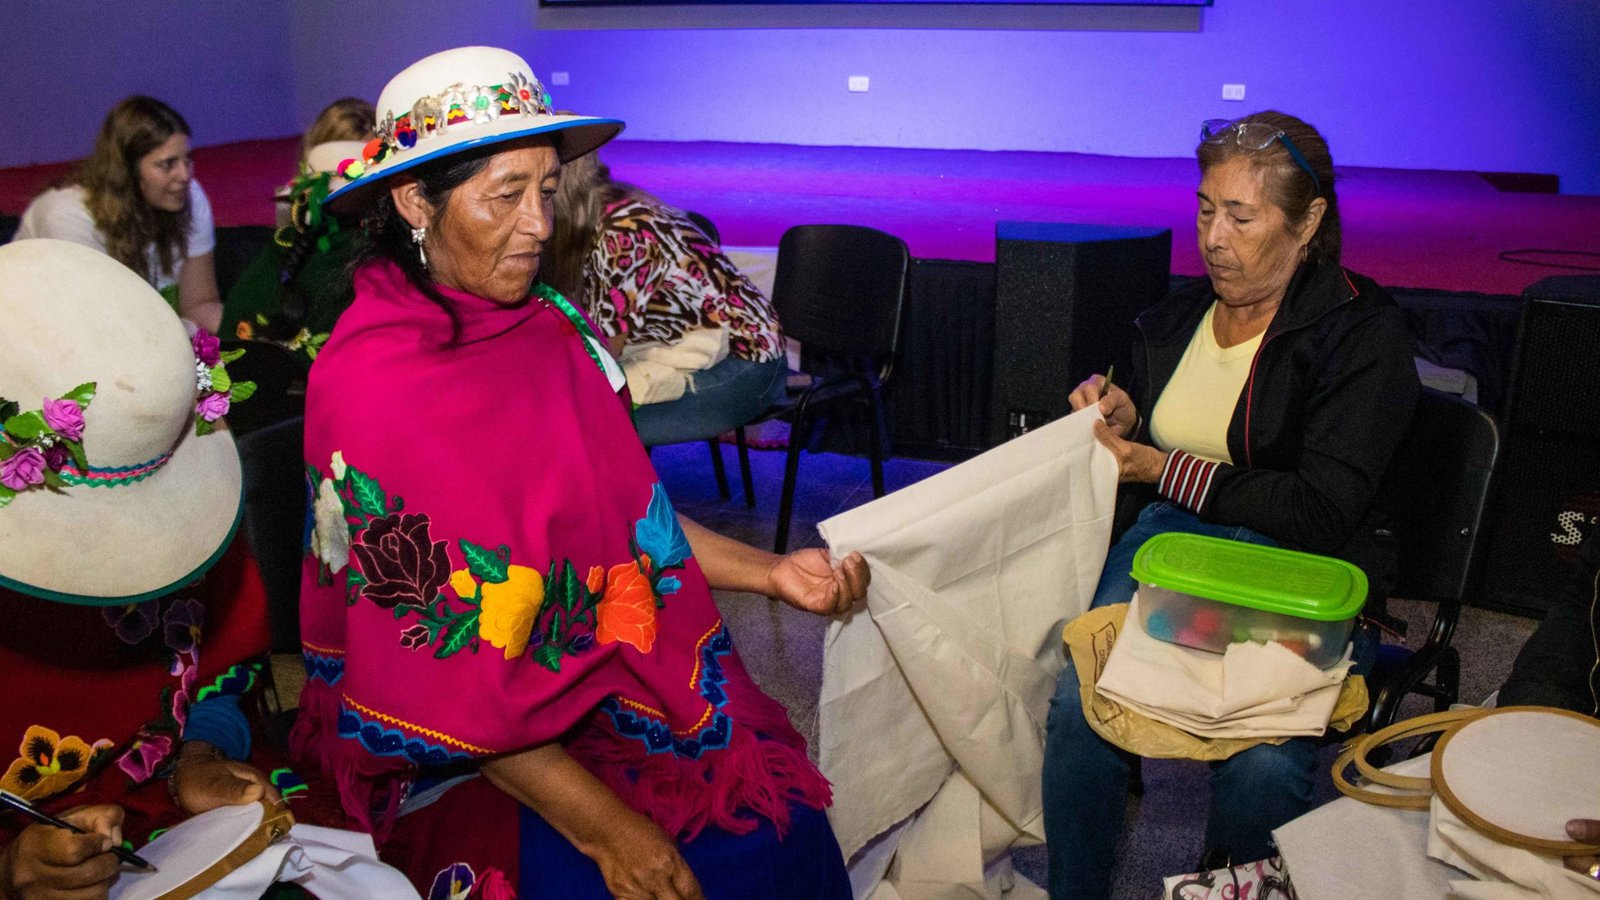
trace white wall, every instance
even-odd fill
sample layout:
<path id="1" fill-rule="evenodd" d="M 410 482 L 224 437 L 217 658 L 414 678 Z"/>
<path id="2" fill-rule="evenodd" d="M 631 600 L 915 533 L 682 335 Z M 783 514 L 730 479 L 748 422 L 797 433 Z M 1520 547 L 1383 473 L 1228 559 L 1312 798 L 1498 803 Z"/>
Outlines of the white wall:
<path id="1" fill-rule="evenodd" d="M 107 110 L 125 96 L 140 93 L 160 98 L 179 111 L 190 124 L 196 145 L 296 134 L 300 130 L 294 99 L 294 66 L 288 54 L 291 41 L 290 0 L 5 0 L 0 3 L 0 92 L 11 110 L 0 141 L 0 167 L 67 160 L 86 156 Z"/>

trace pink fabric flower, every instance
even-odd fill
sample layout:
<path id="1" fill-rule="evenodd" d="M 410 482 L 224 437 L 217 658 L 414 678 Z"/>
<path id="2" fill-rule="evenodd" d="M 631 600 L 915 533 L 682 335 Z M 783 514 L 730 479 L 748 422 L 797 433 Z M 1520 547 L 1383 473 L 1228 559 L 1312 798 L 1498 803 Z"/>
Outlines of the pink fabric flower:
<path id="1" fill-rule="evenodd" d="M 213 422 L 227 414 L 231 406 L 229 394 L 220 392 L 211 392 L 202 397 L 195 407 L 195 411 L 205 422 Z"/>
<path id="2" fill-rule="evenodd" d="M 22 491 L 29 487 L 43 482 L 46 463 L 43 453 L 35 448 L 30 447 L 20 450 L 0 464 L 0 484 L 15 491 Z"/>
<path id="3" fill-rule="evenodd" d="M 479 876 L 477 896 L 483 900 L 515 900 L 517 895 L 506 876 L 498 868 L 488 868 Z"/>
<path id="4" fill-rule="evenodd" d="M 202 363 L 209 367 L 215 366 L 220 363 L 220 340 L 214 335 L 203 329 L 199 329 L 193 336 L 191 340 L 192 348 L 195 355 Z"/>
<path id="5" fill-rule="evenodd" d="M 43 398 L 43 416 L 46 424 L 63 437 L 72 441 L 81 441 L 84 427 L 83 409 L 78 402 L 68 399 L 55 400 Z"/>

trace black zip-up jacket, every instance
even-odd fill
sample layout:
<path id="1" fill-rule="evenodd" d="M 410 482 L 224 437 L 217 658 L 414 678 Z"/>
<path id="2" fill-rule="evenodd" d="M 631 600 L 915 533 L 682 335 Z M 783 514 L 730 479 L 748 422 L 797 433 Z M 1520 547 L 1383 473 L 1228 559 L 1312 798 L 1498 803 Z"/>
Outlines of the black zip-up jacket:
<path id="1" fill-rule="evenodd" d="M 1394 555 L 1382 516 L 1372 503 L 1382 477 L 1410 422 L 1419 391 L 1411 338 L 1393 298 L 1371 280 L 1338 267 L 1305 264 L 1298 269 L 1263 337 L 1229 425 L 1227 439 L 1233 464 L 1217 463 L 1174 450 L 1157 487 L 1160 494 L 1211 522 L 1249 527 L 1288 547 L 1346 559 L 1367 572 L 1371 598 L 1384 599 L 1392 582 Z M 1128 386 L 1146 423 L 1215 295 L 1209 279 L 1198 279 L 1168 295 L 1135 320 L 1134 378 Z M 1142 426 L 1139 440 L 1150 441 Z"/>

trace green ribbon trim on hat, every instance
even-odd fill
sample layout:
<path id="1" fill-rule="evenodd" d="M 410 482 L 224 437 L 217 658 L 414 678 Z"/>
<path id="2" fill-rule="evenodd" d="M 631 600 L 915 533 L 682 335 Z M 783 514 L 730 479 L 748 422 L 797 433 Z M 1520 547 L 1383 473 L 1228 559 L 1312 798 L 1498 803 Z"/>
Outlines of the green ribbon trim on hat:
<path id="1" fill-rule="evenodd" d="M 165 586 L 140 593 L 116 597 L 86 596 L 67 593 L 24 583 L 0 574 L 0 587 L 44 600 L 82 606 L 105 607 L 124 605 L 134 605 L 163 597 L 200 580 L 219 560 L 232 544 L 242 519 L 244 509 L 243 483 L 240 492 L 233 519 L 223 539 L 206 560 L 193 570 Z"/>

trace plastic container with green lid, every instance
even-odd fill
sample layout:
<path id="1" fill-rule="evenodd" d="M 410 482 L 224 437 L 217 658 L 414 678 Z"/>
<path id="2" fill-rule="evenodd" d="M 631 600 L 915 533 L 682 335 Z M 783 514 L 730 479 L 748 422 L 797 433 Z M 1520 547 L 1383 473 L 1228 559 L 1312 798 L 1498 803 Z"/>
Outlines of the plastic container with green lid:
<path id="1" fill-rule="evenodd" d="M 1149 538 L 1134 556 L 1131 575 L 1139 582 L 1140 624 L 1149 636 L 1198 649 L 1224 653 L 1228 644 L 1243 641 L 1277 641 L 1319 667 L 1328 668 L 1341 660 L 1354 623 L 1366 600 L 1367 580 L 1360 568 L 1341 560 L 1278 548 L 1170 531 Z"/>

